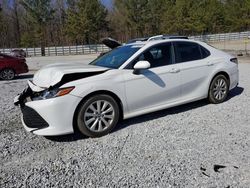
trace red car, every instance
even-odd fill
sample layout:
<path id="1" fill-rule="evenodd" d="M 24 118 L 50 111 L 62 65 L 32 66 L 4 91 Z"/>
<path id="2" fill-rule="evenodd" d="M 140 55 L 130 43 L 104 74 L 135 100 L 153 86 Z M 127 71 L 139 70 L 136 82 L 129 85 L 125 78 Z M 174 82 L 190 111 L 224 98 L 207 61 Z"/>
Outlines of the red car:
<path id="1" fill-rule="evenodd" d="M 10 80 L 14 79 L 15 76 L 23 73 L 27 73 L 29 71 L 27 66 L 26 61 L 24 58 L 20 58 L 3 54 L 0 53 L 0 79 L 6 80 Z"/>

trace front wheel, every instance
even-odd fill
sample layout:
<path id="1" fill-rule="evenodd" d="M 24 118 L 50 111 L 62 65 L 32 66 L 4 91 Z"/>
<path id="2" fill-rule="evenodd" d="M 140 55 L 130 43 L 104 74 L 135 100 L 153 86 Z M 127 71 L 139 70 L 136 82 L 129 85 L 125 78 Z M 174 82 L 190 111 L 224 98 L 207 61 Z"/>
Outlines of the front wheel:
<path id="1" fill-rule="evenodd" d="M 228 95 L 229 91 L 229 82 L 227 78 L 223 75 L 217 75 L 213 80 L 210 86 L 208 97 L 208 99 L 211 103 L 216 104 L 217 104 L 221 103 L 225 101 Z"/>
<path id="2" fill-rule="evenodd" d="M 76 118 L 76 123 L 78 128 L 81 133 L 87 136 L 92 137 L 98 137 L 103 136 L 107 134 L 117 125 L 119 118 L 119 107 L 117 103 L 111 96 L 105 95 L 97 95 L 92 97 L 91 97 L 83 102 L 78 111 Z"/>

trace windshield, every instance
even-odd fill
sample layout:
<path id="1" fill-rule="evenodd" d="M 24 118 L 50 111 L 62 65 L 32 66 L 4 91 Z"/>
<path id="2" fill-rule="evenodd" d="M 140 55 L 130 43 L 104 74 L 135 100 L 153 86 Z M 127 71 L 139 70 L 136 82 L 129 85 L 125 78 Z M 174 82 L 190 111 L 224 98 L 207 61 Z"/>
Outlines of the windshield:
<path id="1" fill-rule="evenodd" d="M 124 63 L 134 54 L 140 49 L 140 47 L 131 45 L 127 46 L 125 46 L 119 47 L 100 57 L 89 64 L 92 65 L 93 65 L 105 67 L 115 69 L 117 69 Z"/>

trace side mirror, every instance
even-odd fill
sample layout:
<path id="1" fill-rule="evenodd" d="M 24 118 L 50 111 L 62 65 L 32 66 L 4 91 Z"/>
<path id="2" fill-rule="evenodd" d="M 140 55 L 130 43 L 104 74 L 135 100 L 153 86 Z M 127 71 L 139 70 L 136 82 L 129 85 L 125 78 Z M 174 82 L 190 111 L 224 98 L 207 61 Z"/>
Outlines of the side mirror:
<path id="1" fill-rule="evenodd" d="M 134 66 L 134 73 L 139 74 L 137 73 L 141 70 L 144 70 L 149 69 L 151 65 L 150 64 L 148 61 L 138 61 Z"/>

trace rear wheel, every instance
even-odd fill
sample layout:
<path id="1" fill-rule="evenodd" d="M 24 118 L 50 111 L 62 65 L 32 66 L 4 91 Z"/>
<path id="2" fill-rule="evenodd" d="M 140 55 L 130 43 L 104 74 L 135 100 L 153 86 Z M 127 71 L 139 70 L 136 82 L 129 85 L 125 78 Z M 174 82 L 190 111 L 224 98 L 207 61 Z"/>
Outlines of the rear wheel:
<path id="1" fill-rule="evenodd" d="M 119 118 L 119 107 L 117 103 L 111 96 L 105 95 L 97 95 L 92 97 L 91 97 L 82 103 L 82 104 L 79 109 L 77 114 L 76 119 L 77 126 L 80 132 L 85 135 L 91 137 L 99 137 L 107 134 L 117 125 Z"/>
<path id="2" fill-rule="evenodd" d="M 13 69 L 3 69 L 0 73 L 0 78 L 4 80 L 10 80 L 14 79 L 15 75 L 15 73 Z"/>
<path id="3" fill-rule="evenodd" d="M 223 75 L 217 75 L 213 80 L 210 86 L 208 98 L 210 102 L 214 104 L 218 104 L 224 102 L 226 99 L 228 95 L 229 91 L 229 82 L 227 78 Z"/>

